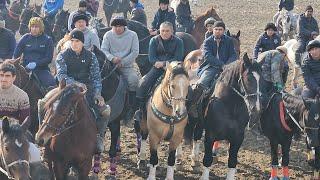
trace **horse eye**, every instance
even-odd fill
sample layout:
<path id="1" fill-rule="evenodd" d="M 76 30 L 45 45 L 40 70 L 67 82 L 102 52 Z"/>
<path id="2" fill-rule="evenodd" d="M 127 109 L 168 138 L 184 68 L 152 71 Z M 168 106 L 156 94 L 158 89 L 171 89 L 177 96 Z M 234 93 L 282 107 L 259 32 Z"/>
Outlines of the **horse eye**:
<path id="1" fill-rule="evenodd" d="M 171 88 L 174 89 L 175 89 L 175 85 L 171 85 Z"/>
<path id="2" fill-rule="evenodd" d="M 9 147 L 7 146 L 3 147 L 6 149 L 4 150 L 8 152 L 9 151 Z"/>

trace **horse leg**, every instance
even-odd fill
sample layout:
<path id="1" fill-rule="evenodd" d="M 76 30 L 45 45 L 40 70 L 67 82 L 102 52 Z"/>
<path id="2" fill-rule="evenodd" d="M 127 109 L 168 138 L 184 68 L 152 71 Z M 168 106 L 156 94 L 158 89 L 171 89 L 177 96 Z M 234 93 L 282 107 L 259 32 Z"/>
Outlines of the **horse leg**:
<path id="1" fill-rule="evenodd" d="M 148 135 L 147 120 L 146 121 L 145 117 L 142 117 L 140 124 L 141 135 L 142 141 L 141 139 L 141 144 L 139 156 L 138 166 L 140 169 L 140 164 L 144 164 L 145 161 L 146 163 L 146 152 L 147 142 L 146 142 Z"/>
<path id="2" fill-rule="evenodd" d="M 107 24 L 105 25 L 108 27 L 110 27 L 110 23 L 112 15 L 113 12 L 109 12 L 105 10 L 104 11 L 105 15 Z"/>
<path id="3" fill-rule="evenodd" d="M 203 159 L 203 167 L 204 165 L 203 174 L 202 172 L 201 180 L 209 180 L 209 174 L 210 170 L 209 169 L 211 165 L 213 160 L 212 153 L 212 144 L 214 140 L 208 129 L 206 129 L 205 132 L 205 140 L 204 144 L 205 148 L 205 153 Z"/>
<path id="4" fill-rule="evenodd" d="M 320 179 L 319 173 L 320 171 L 320 147 L 316 147 L 315 149 L 314 147 L 314 166 L 313 164 L 314 172 L 313 179 Z M 312 153 L 311 151 L 310 153 Z"/>
<path id="5" fill-rule="evenodd" d="M 64 162 L 58 161 L 54 161 L 53 163 L 53 167 L 55 178 L 57 180 L 63 180 L 67 179 L 67 175 L 68 171 L 65 167 L 66 167 L 66 164 Z"/>
<path id="6" fill-rule="evenodd" d="M 120 133 L 120 120 L 118 119 L 109 124 L 109 128 L 111 132 L 111 143 L 109 152 L 109 156 L 110 166 L 108 171 L 111 175 L 115 175 L 117 171 L 117 159 L 116 161 L 117 148 L 116 148 Z"/>
<path id="7" fill-rule="evenodd" d="M 169 146 L 169 153 L 167 165 L 168 165 L 167 168 L 166 180 L 173 180 L 174 178 L 174 168 L 176 157 L 176 150 L 180 143 L 177 143 L 183 141 L 182 140 L 182 136 L 180 141 L 178 140 L 180 139 L 174 138 L 173 137 L 173 141 L 172 139 Z"/>
<path id="8" fill-rule="evenodd" d="M 183 168 L 182 163 L 183 150 L 182 149 L 182 143 L 180 143 L 176 149 L 176 154 L 175 156 L 176 160 L 175 164 L 176 162 L 176 169 L 179 170 Z"/>
<path id="9" fill-rule="evenodd" d="M 282 168 L 283 180 L 288 180 L 289 178 L 289 171 L 288 167 L 289 161 L 289 154 L 291 143 L 291 139 L 288 139 L 285 143 L 281 145 L 282 151 Z"/>
<path id="10" fill-rule="evenodd" d="M 149 138 L 150 148 L 150 161 L 148 180 L 156 180 L 156 168 L 158 164 L 158 157 L 157 152 L 158 146 L 160 142 L 160 138 L 159 138 L 154 134 L 151 133 Z"/>
<path id="11" fill-rule="evenodd" d="M 235 178 L 236 170 L 236 166 L 238 161 L 237 158 L 238 152 L 240 148 L 244 138 L 244 134 L 242 133 L 243 134 L 239 135 L 241 137 L 236 137 L 235 136 L 234 141 L 230 141 L 229 154 L 228 163 L 228 167 L 229 169 L 227 175 L 226 180 L 234 180 Z"/>
<path id="12" fill-rule="evenodd" d="M 275 180 L 279 179 L 277 178 L 278 164 L 279 163 L 278 158 L 278 143 L 276 143 L 270 140 L 271 154 L 271 172 L 270 179 Z"/>
<path id="13" fill-rule="evenodd" d="M 134 123 L 134 128 L 136 135 L 137 147 L 137 151 L 138 155 L 140 153 L 141 145 L 142 138 L 141 133 L 140 125 L 140 121 L 135 120 Z"/>
<path id="14" fill-rule="evenodd" d="M 78 179 L 81 180 L 89 180 L 89 176 L 88 175 L 90 172 L 92 164 L 92 157 L 89 157 L 89 158 L 79 165 L 78 170 L 79 168 L 79 172 Z"/>

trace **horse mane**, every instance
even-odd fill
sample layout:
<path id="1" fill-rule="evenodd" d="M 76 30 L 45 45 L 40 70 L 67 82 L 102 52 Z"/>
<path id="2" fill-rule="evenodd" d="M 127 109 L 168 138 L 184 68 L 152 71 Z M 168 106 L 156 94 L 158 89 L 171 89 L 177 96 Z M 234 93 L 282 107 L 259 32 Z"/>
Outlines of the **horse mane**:
<path id="1" fill-rule="evenodd" d="M 220 82 L 222 82 L 228 85 L 231 85 L 234 81 L 239 79 L 239 75 L 242 71 L 243 67 L 243 62 L 239 60 L 237 60 L 225 66 L 224 65 L 223 71 L 220 75 L 217 81 Z"/>
<path id="2" fill-rule="evenodd" d="M 285 106 L 290 112 L 294 112 L 298 110 L 301 110 L 301 113 L 302 111 L 305 107 L 304 103 L 302 98 L 292 95 L 288 93 L 286 93 L 282 98 L 284 102 Z M 305 100 L 308 101 L 310 100 Z"/>
<path id="3" fill-rule="evenodd" d="M 9 121 L 9 127 L 10 129 L 7 134 L 8 134 L 9 137 L 19 137 L 23 135 L 23 131 L 22 131 L 20 123 L 19 125 L 19 120 L 16 119 L 11 117 L 7 117 Z"/>
<path id="4" fill-rule="evenodd" d="M 187 77 L 188 77 L 188 74 L 184 67 L 182 63 L 179 64 L 173 67 L 172 71 L 171 72 L 171 78 L 172 80 L 175 76 L 183 74 L 184 75 Z"/>

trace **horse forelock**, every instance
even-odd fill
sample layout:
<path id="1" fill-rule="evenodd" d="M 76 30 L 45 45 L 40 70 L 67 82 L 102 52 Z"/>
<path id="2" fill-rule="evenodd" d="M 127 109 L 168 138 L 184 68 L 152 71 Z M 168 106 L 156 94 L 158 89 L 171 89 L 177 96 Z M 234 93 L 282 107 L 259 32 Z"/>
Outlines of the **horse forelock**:
<path id="1" fill-rule="evenodd" d="M 58 101 L 57 107 L 66 107 L 71 103 L 70 99 L 71 100 L 73 94 L 78 93 L 80 92 L 79 87 L 75 84 L 69 84 L 71 85 L 67 85 L 64 89 L 60 90 L 59 90 L 52 95 L 47 101 L 45 105 L 45 109 L 47 110 Z"/>
<path id="2" fill-rule="evenodd" d="M 239 60 L 237 60 L 225 66 L 224 67 L 222 72 L 218 79 L 218 81 L 222 82 L 228 85 L 233 85 L 234 83 L 234 82 L 238 81 L 239 77 L 240 77 L 240 73 L 243 73 L 244 69 L 243 66 L 243 62 Z"/>
<path id="3" fill-rule="evenodd" d="M 285 94 L 282 98 L 284 102 L 286 108 L 291 112 L 296 112 L 297 110 L 301 112 L 302 112 L 304 108 L 305 110 L 305 106 L 302 98 L 298 97 L 295 96 L 287 93 L 288 94 Z"/>

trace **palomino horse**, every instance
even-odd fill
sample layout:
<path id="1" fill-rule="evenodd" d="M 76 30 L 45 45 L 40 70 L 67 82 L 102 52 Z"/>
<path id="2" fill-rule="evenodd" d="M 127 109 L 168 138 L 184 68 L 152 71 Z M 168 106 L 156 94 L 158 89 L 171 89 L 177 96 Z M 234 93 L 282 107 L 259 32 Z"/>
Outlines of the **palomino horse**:
<path id="1" fill-rule="evenodd" d="M 54 174 L 56 179 L 66 179 L 68 171 L 71 166 L 78 170 L 78 175 L 80 180 L 88 179 L 88 175 L 91 169 L 92 159 L 96 149 L 96 139 L 97 129 L 94 115 L 91 111 L 89 106 L 85 98 L 85 91 L 76 84 L 65 85 L 67 84 L 64 80 L 59 83 L 59 87 L 50 91 L 47 95 L 49 99 L 45 105 L 46 113 L 43 121 L 36 135 L 36 142 L 41 146 L 46 146 L 46 154 L 48 154 L 49 166 L 50 170 L 52 170 L 51 163 L 53 163 L 54 169 Z"/>
<path id="2" fill-rule="evenodd" d="M 2 121 L 2 126 L 0 136 L 0 151 L 1 155 L 0 166 L 0 171 L 8 177 L 8 179 L 25 180 L 31 180 L 29 164 L 29 142 L 26 134 L 29 124 L 30 126 L 30 119 L 27 117 L 21 125 L 17 124 L 18 120 L 12 119 L 11 118 L 9 123 L 9 118 L 5 117 Z M 0 176 L 2 180 L 6 178 Z"/>
<path id="3" fill-rule="evenodd" d="M 35 5 L 31 7 L 30 6 L 25 8 L 22 12 L 19 19 L 20 21 L 19 32 L 21 36 L 29 32 L 28 24 L 30 19 L 33 17 L 39 17 L 41 12 L 41 9 L 42 5 Z"/>
<path id="4" fill-rule="evenodd" d="M 209 17 L 213 17 L 214 19 L 218 21 L 222 20 L 216 12 L 214 8 L 212 7 L 211 7 L 203 14 L 202 14 L 196 18 L 194 24 L 195 22 L 195 27 L 191 32 L 190 34 L 195 38 L 197 43 L 197 47 L 200 48 L 204 40 L 205 36 L 205 32 L 207 31 L 205 26 L 204 25 L 205 20 L 209 18 Z"/>
<path id="5" fill-rule="evenodd" d="M 52 33 L 53 36 L 55 40 L 59 40 L 63 38 L 66 33 L 67 35 L 68 29 L 68 22 L 69 14 L 70 16 L 69 10 L 58 10 L 60 11 L 56 14 L 53 26 Z"/>
<path id="6" fill-rule="evenodd" d="M 123 13 L 124 18 L 127 19 L 127 13 L 130 12 L 130 8 L 131 9 L 129 4 L 129 0 L 104 0 L 103 7 L 103 9 L 105 13 L 107 24 L 107 26 L 109 26 L 111 21 L 112 14 L 115 13 Z"/>
<path id="7" fill-rule="evenodd" d="M 297 14 L 292 14 L 286 11 L 287 12 L 282 12 L 284 11 L 280 12 L 278 16 L 274 21 L 277 28 L 284 41 L 286 41 L 289 39 L 287 38 L 293 39 L 296 33 L 297 29 L 297 24 L 299 15 Z"/>
<path id="8" fill-rule="evenodd" d="M 281 144 L 282 160 L 281 165 L 282 167 L 284 179 L 289 179 L 289 172 L 288 168 L 289 160 L 289 153 L 293 135 L 295 133 L 299 133 L 300 130 L 307 135 L 308 143 L 310 147 L 319 147 L 318 129 L 319 131 L 319 119 L 320 105 L 318 100 L 305 100 L 300 97 L 296 97 L 289 94 L 284 94 L 274 93 L 266 109 L 262 114 L 261 119 L 261 126 L 263 133 L 270 141 L 272 166 L 271 175 L 270 179 L 274 180 L 278 179 L 277 175 L 278 161 L 278 145 Z"/>
<path id="9" fill-rule="evenodd" d="M 170 142 L 167 172 L 166 178 L 171 180 L 174 179 L 174 169 L 176 149 L 182 141 L 184 129 L 187 123 L 186 99 L 188 92 L 189 81 L 188 76 L 181 62 L 171 62 L 167 67 L 167 69 L 164 78 L 159 86 L 155 90 L 147 105 L 147 114 L 143 113 L 144 114 L 141 121 L 142 141 L 141 150 L 139 156 L 140 160 L 144 161 L 146 157 L 146 139 L 149 133 L 150 153 L 151 154 L 150 161 L 149 179 L 156 179 L 156 168 L 158 164 L 158 158 L 157 151 L 159 144 L 162 140 L 166 140 Z"/>
<path id="10" fill-rule="evenodd" d="M 5 22 L 6 28 L 10 29 L 15 35 L 16 33 L 16 32 L 19 28 L 20 22 L 19 18 L 22 11 L 25 7 L 25 5 L 23 1 L 21 0 L 16 0 L 12 2 L 11 6 L 8 10 L 8 14 L 5 17 Z"/>
<path id="11" fill-rule="evenodd" d="M 230 144 L 229 151 L 227 180 L 235 179 L 238 152 L 244 138 L 244 132 L 249 120 L 257 121 L 261 111 L 260 86 L 263 85 L 263 79 L 261 78 L 261 71 L 259 65 L 253 61 L 253 64 L 246 53 L 242 59 L 243 60 L 238 60 L 225 66 L 223 71 L 220 75 L 216 82 L 215 90 L 214 91 L 207 106 L 204 117 L 205 137 L 205 154 L 203 159 L 204 171 L 203 169 L 202 179 L 209 180 L 209 168 L 211 165 L 213 160 L 212 153 L 212 145 L 215 141 L 228 140 Z"/>

